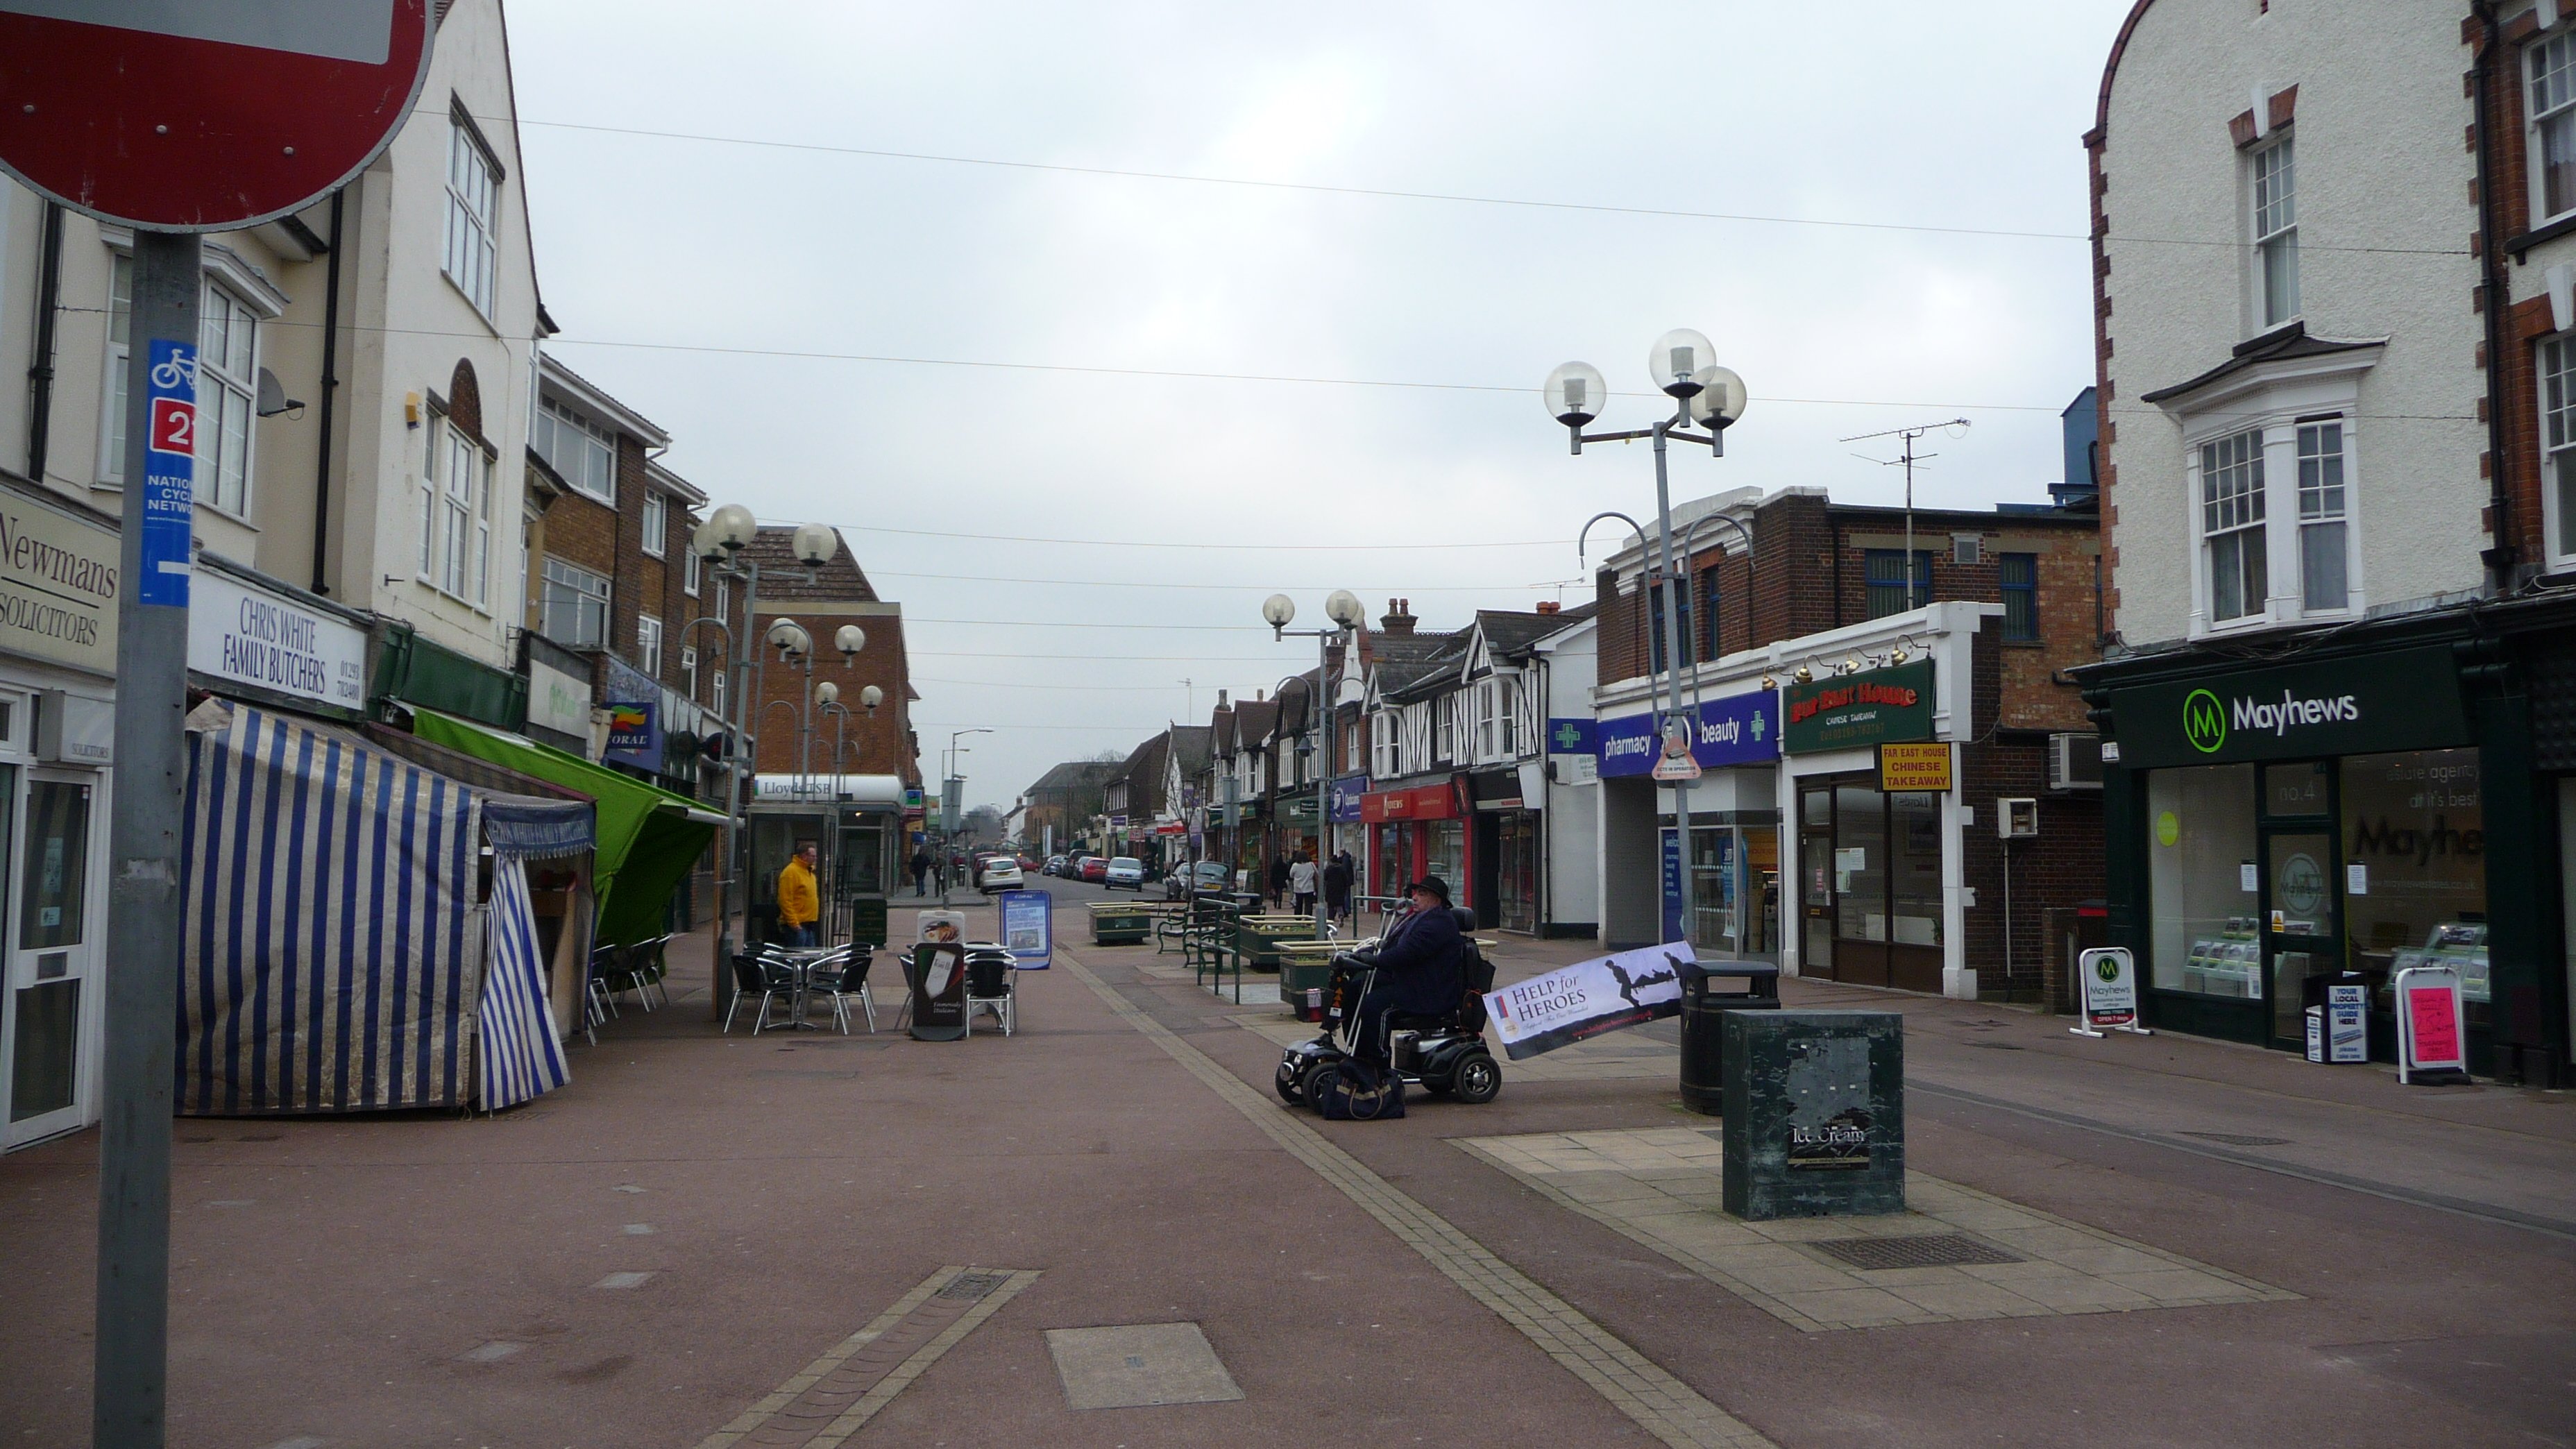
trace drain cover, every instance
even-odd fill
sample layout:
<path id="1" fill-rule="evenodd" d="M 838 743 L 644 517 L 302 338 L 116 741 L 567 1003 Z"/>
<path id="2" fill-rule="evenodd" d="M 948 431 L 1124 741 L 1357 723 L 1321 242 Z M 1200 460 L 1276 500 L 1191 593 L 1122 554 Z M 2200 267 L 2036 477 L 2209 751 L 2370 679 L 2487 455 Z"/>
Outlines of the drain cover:
<path id="1" fill-rule="evenodd" d="M 2179 1135 L 2236 1146 L 2253 1147 L 2291 1145 L 2290 1140 L 2276 1137 L 2200 1131 L 2184 1131 Z"/>
<path id="2" fill-rule="evenodd" d="M 1893 1237 L 1871 1237 L 1812 1241 L 1805 1245 L 1860 1269 L 1875 1270 L 2020 1263 L 2027 1260 L 1966 1235 L 1947 1234 Z"/>
<path id="3" fill-rule="evenodd" d="M 1973 1048 L 2007 1051 L 2018 1051 L 2024 1049 L 2019 1045 L 2005 1042 L 1993 1041 L 1972 1041 L 1965 1044 Z"/>
<path id="4" fill-rule="evenodd" d="M 937 1299 L 955 1301 L 971 1301 L 980 1300 L 1009 1281 L 1010 1273 L 960 1273 L 934 1295 Z"/>

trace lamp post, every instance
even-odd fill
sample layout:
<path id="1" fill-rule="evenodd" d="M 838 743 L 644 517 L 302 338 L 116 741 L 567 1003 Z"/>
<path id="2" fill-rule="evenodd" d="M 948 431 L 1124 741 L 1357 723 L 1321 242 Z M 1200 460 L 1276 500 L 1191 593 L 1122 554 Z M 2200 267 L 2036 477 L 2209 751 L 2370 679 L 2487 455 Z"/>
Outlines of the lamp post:
<path id="1" fill-rule="evenodd" d="M 715 508 L 694 534 L 691 546 L 718 578 L 744 581 L 742 622 L 737 628 L 722 607 L 711 619 L 727 639 L 733 742 L 726 761 L 726 877 L 720 888 L 711 1002 L 718 1017 L 730 1006 L 734 980 L 730 966 L 734 945 L 732 926 L 738 883 L 744 942 L 749 939 L 749 833 L 742 823 L 744 776 L 757 770 L 755 726 L 751 704 L 751 676 L 756 656 L 750 635 L 757 616 L 758 562 L 744 552 L 757 535 L 757 522 L 749 510 L 735 503 Z"/>
<path id="2" fill-rule="evenodd" d="M 748 551 L 760 532 L 756 517 L 743 505 L 727 504 L 714 508 L 692 537 L 691 548 L 718 578 L 743 582 L 742 610 L 738 629 L 725 609 L 689 625 L 712 624 L 726 638 L 732 681 L 728 689 L 734 745 L 727 758 L 727 858 L 730 877 L 720 897 L 711 1001 L 718 1017 L 729 1007 L 734 983 L 729 963 L 735 941 L 731 928 L 734 882 L 741 882 L 739 903 L 744 943 L 750 938 L 750 833 L 744 824 L 744 777 L 758 774 L 758 732 L 764 712 L 759 705 L 766 661 L 754 638 L 758 616 L 759 564 Z M 807 524 L 794 531 L 794 553 L 811 577 L 837 553 L 838 536 L 824 525 Z"/>
<path id="3" fill-rule="evenodd" d="M 963 777 L 957 773 L 957 758 L 966 752 L 957 742 L 965 736 L 997 732 L 990 727 L 953 730 L 951 744 L 946 752 L 946 768 L 943 772 L 942 787 L 943 854 L 948 852 L 948 844 L 957 830 L 962 812 L 962 791 Z M 942 906 L 946 907 L 949 885 L 947 872 L 943 861 L 942 878 Z M 950 800 L 952 794 L 956 799 L 953 809 Z"/>
<path id="4" fill-rule="evenodd" d="M 1607 384 L 1598 370 L 1583 362 L 1566 362 L 1551 373 L 1543 389 L 1548 412 L 1568 429 L 1572 453 L 1580 456 L 1584 443 L 1651 439 L 1654 451 L 1665 636 L 1668 714 L 1663 729 L 1666 756 L 1688 753 L 1696 730 L 1682 714 L 1681 619 L 1667 466 L 1668 438 L 1708 445 L 1713 456 L 1723 456 L 1724 434 L 1746 410 L 1746 392 L 1740 376 L 1714 362 L 1712 343 L 1702 334 L 1687 328 L 1667 332 L 1650 346 L 1647 370 L 1659 389 L 1675 401 L 1675 413 L 1646 429 L 1587 435 L 1582 429 L 1601 414 L 1607 402 Z M 1691 829 L 1687 779 L 1676 779 L 1674 784 L 1682 933 L 1687 941 L 1693 913 L 1693 883 L 1690 867 Z M 1703 435 L 1686 431 L 1693 422 L 1707 429 Z"/>
<path id="5" fill-rule="evenodd" d="M 1317 822 L 1317 858 L 1314 862 L 1317 878 L 1315 916 L 1319 938 L 1330 933 L 1330 910 L 1321 887 L 1323 845 L 1327 837 L 1330 808 L 1329 794 L 1332 775 L 1331 737 L 1325 697 L 1330 675 L 1330 646 L 1333 639 L 1357 628 L 1366 618 L 1364 606 L 1350 590 L 1334 590 L 1323 606 L 1333 628 L 1298 630 L 1287 628 L 1296 615 L 1294 600 L 1284 594 L 1273 594 L 1262 605 L 1262 617 L 1274 630 L 1274 641 L 1292 635 L 1318 639 L 1319 669 L 1316 684 L 1309 697 L 1309 725 L 1319 732 L 1321 747 L 1316 774 Z"/>

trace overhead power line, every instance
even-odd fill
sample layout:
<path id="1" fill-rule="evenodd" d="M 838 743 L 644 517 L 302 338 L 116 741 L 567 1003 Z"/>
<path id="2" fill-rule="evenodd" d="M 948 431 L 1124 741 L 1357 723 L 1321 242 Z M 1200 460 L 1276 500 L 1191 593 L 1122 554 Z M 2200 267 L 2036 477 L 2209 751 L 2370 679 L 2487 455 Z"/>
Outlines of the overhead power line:
<path id="1" fill-rule="evenodd" d="M 2000 239 L 2083 243 L 2091 238 L 2082 233 L 1725 212 L 1290 181 L 922 152 L 522 118 L 519 126 L 593 134 L 946 165 L 1151 181 L 1191 185 L 1671 219 Z M 2315 244 L 2302 240 L 2302 250 L 2419 256 L 2466 256 L 2465 248 L 2416 248 Z M 2105 240 L 2142 244 L 2250 249 L 2250 243 L 2234 239 L 2136 237 L 2113 235 Z M 499 125 L 510 125 L 509 117 L 482 117 Z"/>
<path id="2" fill-rule="evenodd" d="M 1394 591 L 1480 593 L 1520 590 L 1542 591 L 1576 587 L 1590 582 L 1582 579 L 1517 583 L 1498 582 L 1478 585 L 1381 584 L 1359 585 L 1268 585 L 1245 582 L 1229 583 L 1174 582 L 1155 579 L 1092 580 L 1018 577 L 994 574 L 925 573 L 871 568 L 866 571 L 871 578 L 896 578 L 996 584 L 1096 588 L 1125 588 L 1276 592 L 1281 590 L 1315 592 L 1347 586 L 1357 592 Z"/>
<path id="3" fill-rule="evenodd" d="M 1060 363 L 1044 363 L 578 337 L 556 336 L 546 340 L 547 348 L 588 347 L 703 355 L 1164 379 L 1536 396 L 1541 389 L 1519 385 L 1232 372 Z M 2062 414 L 2063 403 L 2008 404 L 1946 400 L 1804 397 L 1758 394 L 1749 400 L 1762 405 Z M 342 323 L 344 330 L 372 335 L 428 337 L 490 341 L 489 331 L 384 327 Z M 2477 422 L 2476 414 L 2355 413 L 2343 414 L 2350 421 Z M 317 329 L 321 324 L 314 320 L 281 318 L 262 321 L 263 327 Z M 2113 415 L 2163 416 L 2160 408 L 2113 405 L 2102 410 Z M 60 312 L 105 315 L 104 307 L 62 306 Z M 1666 401 L 1661 393 L 1613 391 L 1612 395 Z M 2258 415 L 2218 412 L 2209 417 Z"/>

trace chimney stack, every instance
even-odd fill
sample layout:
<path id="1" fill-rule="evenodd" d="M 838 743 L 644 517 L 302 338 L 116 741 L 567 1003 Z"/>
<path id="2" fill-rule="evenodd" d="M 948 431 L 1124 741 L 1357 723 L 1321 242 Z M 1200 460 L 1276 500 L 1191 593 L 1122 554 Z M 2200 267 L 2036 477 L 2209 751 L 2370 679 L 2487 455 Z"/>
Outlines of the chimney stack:
<path id="1" fill-rule="evenodd" d="M 1409 611 L 1409 599 L 1390 599 L 1389 612 L 1381 619 L 1381 631 L 1390 637 L 1412 637 L 1418 618 Z"/>
<path id="2" fill-rule="evenodd" d="M 1224 710 L 1229 709 L 1227 693 L 1225 689 L 1220 688 L 1217 693 L 1216 709 Z"/>
<path id="3" fill-rule="evenodd" d="M 1562 606 L 1561 601 L 1551 600 L 1538 601 L 1534 611 L 1541 615 L 1556 615 L 1561 612 Z"/>

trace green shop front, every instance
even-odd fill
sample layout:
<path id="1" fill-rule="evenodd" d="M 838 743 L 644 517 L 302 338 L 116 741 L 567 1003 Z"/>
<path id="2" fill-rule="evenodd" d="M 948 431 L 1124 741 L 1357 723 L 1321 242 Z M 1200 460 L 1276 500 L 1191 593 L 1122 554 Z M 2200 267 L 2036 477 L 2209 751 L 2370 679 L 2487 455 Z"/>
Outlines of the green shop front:
<path id="1" fill-rule="evenodd" d="M 2473 1071 L 2495 1071 L 2499 1041 L 2563 1042 L 2538 1007 L 2565 987 L 2555 906 L 2556 825 L 2536 808 L 2528 712 L 2519 698 L 2487 685 L 2466 640 L 2421 636 L 2396 645 L 2359 634 L 2275 663 L 2254 663 L 2195 650 L 2115 662 L 2086 671 L 2089 700 L 2108 715 L 2105 798 L 2112 939 L 2136 953 L 2152 1026 L 2301 1051 L 2309 981 L 2353 973 L 2370 986 L 2372 1058 L 2393 1059 L 2392 976 L 2410 965 L 2457 967 L 2468 1007 Z"/>

